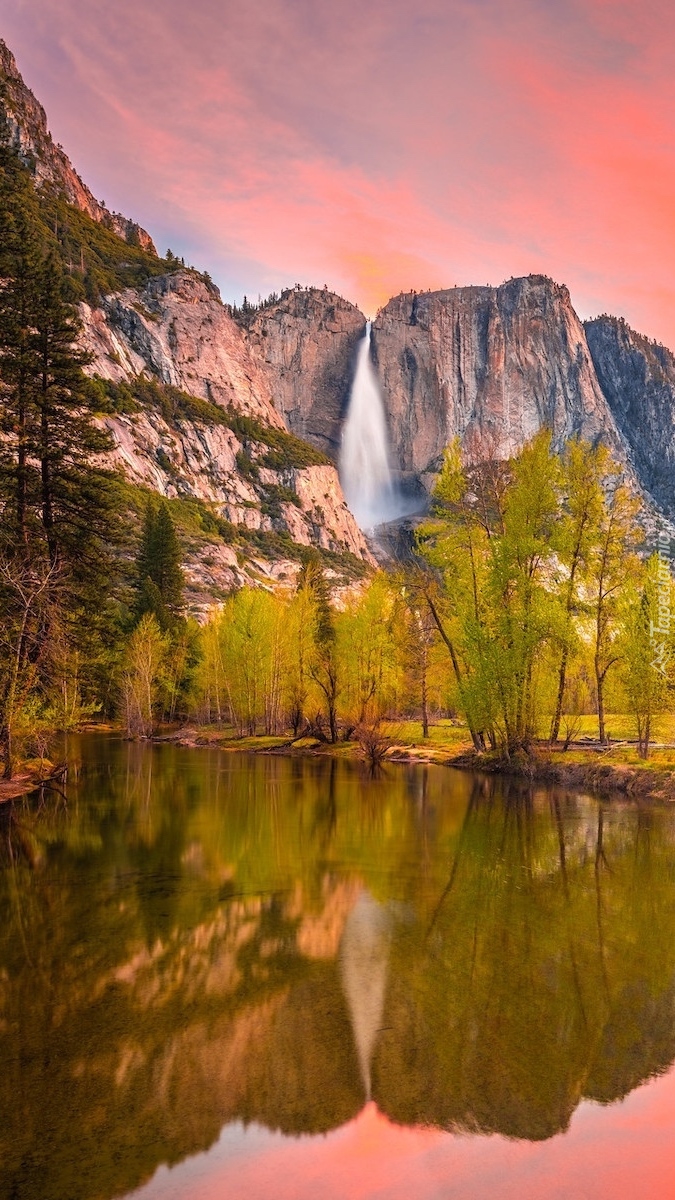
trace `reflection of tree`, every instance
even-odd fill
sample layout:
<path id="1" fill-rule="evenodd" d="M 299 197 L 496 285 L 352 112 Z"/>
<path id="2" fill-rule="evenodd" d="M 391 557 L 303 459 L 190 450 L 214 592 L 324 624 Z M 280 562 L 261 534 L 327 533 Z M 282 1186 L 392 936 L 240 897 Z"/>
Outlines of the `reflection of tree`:
<path id="1" fill-rule="evenodd" d="M 651 857 L 638 852 L 645 839 L 642 814 L 553 796 L 548 810 L 525 793 L 505 790 L 497 805 L 471 805 L 471 822 L 463 824 L 450 878 L 427 951 L 419 934 L 401 930 L 392 947 L 391 977 L 400 983 L 391 990 L 386 1022 L 392 1029 L 380 1042 L 374 1069 L 374 1097 L 395 1121 L 497 1131 L 513 1136 L 546 1137 L 565 1126 L 582 1095 L 600 1095 L 600 1074 L 607 1083 L 602 1099 L 617 1098 L 656 1070 L 666 1068 L 675 1056 L 673 1017 L 675 953 L 670 944 L 673 885 L 668 864 L 673 821 L 669 815 L 652 813 Z M 659 832 L 659 854 L 653 855 L 655 827 Z M 587 836 L 594 836 L 593 856 L 587 854 Z M 589 817 L 594 811 L 597 825 L 591 835 Z"/>
<path id="2" fill-rule="evenodd" d="M 395 1120 L 543 1138 L 564 1127 L 582 1096 L 610 1103 L 675 1058 L 675 879 L 671 867 L 675 817 L 668 811 L 599 805 L 561 793 L 538 797 L 521 788 L 425 767 L 423 777 L 404 770 L 370 781 L 350 764 L 230 756 L 108 743 L 98 767 L 85 745 L 84 766 L 64 806 L 2 824 L 0 965 L 0 1104 L 6 1116 L 0 1139 L 0 1194 L 71 1200 L 118 1195 L 141 1183 L 158 1166 L 210 1146 L 225 1122 L 239 1119 L 294 1133 L 327 1131 L 356 1115 L 366 1096 L 352 1018 L 366 997 L 365 1045 L 374 1100 Z M 372 895 L 365 924 L 353 906 L 362 887 Z"/>

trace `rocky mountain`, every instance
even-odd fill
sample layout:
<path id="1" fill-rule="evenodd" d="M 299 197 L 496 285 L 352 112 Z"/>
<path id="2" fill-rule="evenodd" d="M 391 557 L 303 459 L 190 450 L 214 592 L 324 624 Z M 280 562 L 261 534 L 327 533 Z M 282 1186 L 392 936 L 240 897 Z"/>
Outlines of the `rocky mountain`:
<path id="1" fill-rule="evenodd" d="M 643 486 L 664 512 L 675 516 L 675 355 L 665 347 L 635 332 L 621 319 L 604 316 L 585 323 L 586 335 L 598 380 L 624 442 L 628 448 L 638 476 Z"/>
<path id="2" fill-rule="evenodd" d="M 339 453 L 342 421 L 347 407 L 357 345 L 365 330 L 365 316 L 353 305 L 326 289 L 296 289 L 283 293 L 279 302 L 258 312 L 248 326 L 248 338 L 252 352 L 268 379 L 275 404 L 292 432 L 309 441 L 336 461 Z"/>
<path id="3" fill-rule="evenodd" d="M 18 69 L 14 56 L 4 42 L 0 38 L 0 85 L 4 85 L 4 107 L 10 135 L 23 160 L 33 171 L 37 186 L 46 185 L 65 195 L 69 203 L 115 233 L 125 241 L 155 252 L 151 236 L 135 222 L 118 213 L 111 213 L 104 204 L 97 200 L 75 170 L 62 147 L 54 142 L 48 127 L 45 110 L 25 83 Z"/>
<path id="4" fill-rule="evenodd" d="M 575 435 L 606 442 L 650 504 L 671 519 L 675 516 L 675 355 L 631 330 L 624 321 L 606 316 L 583 324 L 573 309 L 568 289 L 541 275 L 510 280 L 499 287 L 463 287 L 434 292 L 401 294 L 388 302 L 373 322 L 372 343 L 389 430 L 392 462 L 407 490 L 429 493 L 448 441 L 459 436 L 468 458 L 509 457 L 542 426 L 550 427 L 556 448 Z M 366 320 L 352 305 L 316 290 L 289 293 L 254 319 L 248 331 L 253 353 L 272 378 L 272 392 L 288 424 L 337 461 L 356 347 Z"/>
<path id="5" fill-rule="evenodd" d="M 193 539 L 190 567 L 193 598 L 197 606 L 243 582 L 268 582 L 293 577 L 302 547 L 313 545 L 326 553 L 328 566 L 349 571 L 373 562 L 367 543 L 344 501 L 335 466 L 320 452 L 287 431 L 281 413 L 275 408 L 271 382 L 251 351 L 246 335 L 220 300 L 217 288 L 194 272 L 187 270 L 149 280 L 142 290 L 128 290 L 105 297 L 100 308 L 82 304 L 84 345 L 92 357 L 89 371 L 96 380 L 113 385 L 102 393 L 112 399 L 113 411 L 102 418 L 113 435 L 115 446 L 109 462 L 122 469 L 130 482 L 168 496 L 194 499 L 214 512 L 210 537 Z"/>
<path id="6" fill-rule="evenodd" d="M 100 308 L 83 305 L 85 347 L 93 356 L 90 372 L 117 382 L 145 373 L 150 377 L 217 404 L 235 409 L 279 429 L 285 429 L 283 417 L 275 407 L 270 382 L 251 354 L 245 335 L 220 300 L 218 289 L 194 272 L 187 270 L 149 280 L 141 291 L 131 289 L 105 297 Z"/>
<path id="7" fill-rule="evenodd" d="M 73 285 L 80 287 L 84 346 L 91 356 L 92 396 L 115 442 L 109 464 L 122 470 L 140 505 L 139 487 L 175 500 L 188 555 L 187 570 L 192 607 L 200 610 L 238 584 L 293 580 L 306 546 L 316 546 L 337 582 L 354 576 L 374 562 L 366 541 L 344 501 L 335 466 L 327 456 L 290 433 L 284 418 L 283 349 L 276 337 L 276 370 L 262 360 L 258 344 L 275 345 L 274 333 L 252 336 L 236 321 L 207 276 L 158 258 L 149 233 L 98 203 L 49 133 L 45 111 L 24 83 L 10 50 L 0 41 L 0 100 L 11 140 L 32 173 L 39 196 L 60 198 L 58 225 Z M 295 318 L 306 308 L 305 324 L 298 322 L 299 355 L 319 408 L 330 387 L 348 386 L 349 370 L 342 345 L 337 346 L 333 367 L 328 347 L 339 324 L 325 309 L 325 340 L 316 346 L 314 374 L 308 368 L 315 304 L 305 293 L 286 307 Z M 90 219 L 66 224 L 75 210 Z M 332 303 L 348 311 L 352 307 L 332 296 Z M 95 232 L 101 225 L 107 230 L 105 242 Z M 54 223 L 52 209 L 47 209 L 49 229 Z M 318 430 L 319 417 L 308 423 Z M 302 431 L 302 420 L 291 424 Z"/>
<path id="8" fill-rule="evenodd" d="M 384 307 L 373 324 L 373 347 L 388 415 L 393 457 L 405 475 L 421 481 L 427 489 L 440 465 L 445 445 L 458 435 L 471 459 L 489 456 L 508 457 L 545 424 L 553 430 L 554 444 L 559 447 L 571 436 L 581 435 L 592 440 L 601 437 L 619 454 L 623 443 L 597 378 L 583 326 L 572 307 L 568 289 L 541 275 L 512 280 L 499 287 L 465 287 L 435 292 L 399 295 Z"/>

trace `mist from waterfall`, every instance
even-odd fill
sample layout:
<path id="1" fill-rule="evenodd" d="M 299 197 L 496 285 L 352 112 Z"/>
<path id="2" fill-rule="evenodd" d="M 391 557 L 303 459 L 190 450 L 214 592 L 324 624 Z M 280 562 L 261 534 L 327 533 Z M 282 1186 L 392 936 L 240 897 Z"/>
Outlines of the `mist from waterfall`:
<path id="1" fill-rule="evenodd" d="M 368 530 L 402 515 L 406 507 L 393 479 L 389 459 L 387 429 L 383 402 L 376 373 L 371 358 L 371 323 L 367 322 L 364 338 L 359 345 L 356 369 L 343 430 L 339 467 L 340 479 L 348 506 L 362 529 Z"/>

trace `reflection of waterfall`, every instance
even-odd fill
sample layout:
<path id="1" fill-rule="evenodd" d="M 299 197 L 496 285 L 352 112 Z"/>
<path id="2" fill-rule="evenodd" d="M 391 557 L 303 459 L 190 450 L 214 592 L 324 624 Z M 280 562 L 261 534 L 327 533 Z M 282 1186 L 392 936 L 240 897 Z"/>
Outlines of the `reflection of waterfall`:
<path id="1" fill-rule="evenodd" d="M 401 505 L 397 490 L 393 483 L 388 454 L 386 421 L 378 381 L 371 359 L 371 325 L 368 321 L 365 335 L 359 347 L 356 370 L 343 432 L 340 460 L 340 477 L 346 500 L 359 525 L 365 530 L 401 515 Z"/>
<path id="2" fill-rule="evenodd" d="M 390 935 L 390 917 L 386 909 L 375 901 L 367 892 L 362 892 L 346 921 L 341 942 L 340 955 L 343 988 L 347 998 L 366 1097 L 371 1098 L 371 1062 L 382 1020 L 387 978 Z"/>

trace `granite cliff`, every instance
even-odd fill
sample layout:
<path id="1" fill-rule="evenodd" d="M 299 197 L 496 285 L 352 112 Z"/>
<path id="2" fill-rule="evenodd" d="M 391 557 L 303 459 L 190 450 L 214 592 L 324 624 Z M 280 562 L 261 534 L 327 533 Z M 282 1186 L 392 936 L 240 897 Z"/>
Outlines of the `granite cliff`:
<path id="1" fill-rule="evenodd" d="M 603 316 L 585 323 L 586 336 L 599 382 L 622 438 L 631 455 L 637 475 L 642 485 L 662 510 L 671 516 L 675 516 L 675 356 L 670 350 L 633 331 L 622 319 Z"/>
<path id="2" fill-rule="evenodd" d="M 365 317 L 354 305 L 327 290 L 297 288 L 283 293 L 278 303 L 260 310 L 248 325 L 248 337 L 253 355 L 266 375 L 277 407 L 292 432 L 306 439 L 336 461 L 339 453 L 341 427 L 347 405 L 357 345 L 365 330 Z"/>
<path id="3" fill-rule="evenodd" d="M 597 378 L 583 326 L 572 307 L 568 289 L 541 275 L 511 280 L 500 287 L 465 287 L 436 292 L 400 295 L 384 306 L 373 324 L 373 349 L 388 415 L 393 457 L 405 476 L 420 480 L 428 489 L 441 462 L 443 450 L 450 440 L 458 436 L 470 458 L 510 456 L 544 424 L 552 429 L 554 445 L 560 448 L 569 437 L 603 438 L 616 454 L 623 455 L 622 440 Z"/>
<path id="4" fill-rule="evenodd" d="M 191 594 L 198 607 L 208 603 L 209 597 L 244 583 L 293 578 L 301 548 L 312 545 L 337 559 L 346 556 L 365 564 L 373 563 L 366 541 L 345 504 L 335 466 L 321 453 L 287 431 L 282 415 L 274 406 L 272 384 L 251 351 L 245 334 L 220 300 L 217 289 L 194 272 L 187 270 L 149 280 L 141 291 L 129 290 L 105 297 L 100 309 L 82 304 L 83 342 L 91 357 L 90 375 L 138 396 L 130 411 L 116 411 L 101 417 L 115 439 L 110 464 L 121 469 L 129 481 L 169 497 L 190 498 L 210 507 L 216 516 L 211 538 L 194 540 L 190 557 Z"/>
<path id="5" fill-rule="evenodd" d="M 98 202 L 49 133 L 45 111 L 24 82 L 9 48 L 0 40 L 0 116 L 4 114 L 6 134 L 33 177 L 48 228 L 67 237 L 58 247 L 65 256 L 75 294 L 81 296 L 82 342 L 89 355 L 93 402 L 114 440 L 108 463 L 121 470 L 130 485 L 184 501 L 183 528 L 190 601 L 199 610 L 233 587 L 249 581 L 268 585 L 283 579 L 292 583 L 305 547 L 316 546 L 336 579 L 348 579 L 373 563 L 368 546 L 345 503 L 335 466 L 322 453 L 290 434 L 284 417 L 282 372 L 263 363 L 257 343 L 233 317 L 209 278 L 177 262 L 159 259 L 149 233 Z M 316 373 L 305 373 L 320 410 L 319 374 L 326 388 L 343 385 L 349 374 L 338 354 L 331 376 L 323 343 L 315 349 Z M 311 296 L 305 292 L 288 307 L 291 315 L 317 311 Z M 307 353 L 315 323 L 310 314 L 304 322 L 303 352 Z M 327 345 L 336 324 L 325 312 Z M 276 338 L 276 362 L 283 362 L 283 349 Z M 86 214 L 73 224 L 73 213 Z M 351 308 L 333 296 L 335 305 Z M 260 334 L 271 347 L 275 340 Z"/>
<path id="6" fill-rule="evenodd" d="M 274 405 L 270 382 L 251 354 L 245 335 L 220 300 L 218 289 L 195 272 L 184 270 L 171 275 L 150 279 L 141 291 L 131 289 L 104 297 L 100 309 L 82 305 L 85 346 L 92 356 L 91 373 L 117 382 L 143 373 L 198 397 L 248 414 L 268 425 L 285 429 L 283 417 Z"/>

